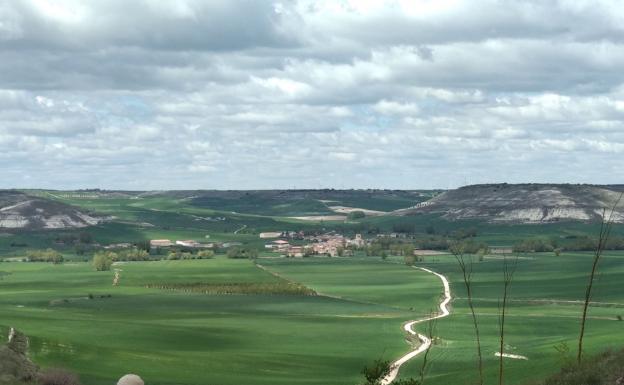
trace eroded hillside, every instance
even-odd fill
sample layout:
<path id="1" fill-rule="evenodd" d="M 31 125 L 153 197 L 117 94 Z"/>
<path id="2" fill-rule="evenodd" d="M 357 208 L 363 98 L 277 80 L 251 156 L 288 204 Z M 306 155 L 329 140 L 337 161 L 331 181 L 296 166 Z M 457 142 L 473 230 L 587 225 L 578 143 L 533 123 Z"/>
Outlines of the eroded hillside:
<path id="1" fill-rule="evenodd" d="M 101 218 L 86 212 L 80 210 L 72 206 L 59 202 L 38 197 L 31 196 L 17 191 L 0 191 L 0 228 L 17 229 L 52 229 L 79 228 L 97 224 L 101 221 Z"/>
<path id="2" fill-rule="evenodd" d="M 499 222 L 540 223 L 567 220 L 593 221 L 601 218 L 604 208 L 609 209 L 613 207 L 620 194 L 622 186 L 565 185 L 551 184 L 490 184 L 466 186 L 446 192 L 417 207 L 396 211 L 397 215 L 413 215 L 421 213 L 437 213 L 450 220 L 469 219 L 476 219 Z M 620 204 L 614 213 L 614 220 L 618 222 L 624 222 L 624 205 Z"/>

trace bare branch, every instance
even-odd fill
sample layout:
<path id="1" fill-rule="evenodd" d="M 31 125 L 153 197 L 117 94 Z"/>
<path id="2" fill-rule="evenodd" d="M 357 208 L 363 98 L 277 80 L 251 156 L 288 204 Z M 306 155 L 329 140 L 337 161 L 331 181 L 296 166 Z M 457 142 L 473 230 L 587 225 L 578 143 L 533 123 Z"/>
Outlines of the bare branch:
<path id="1" fill-rule="evenodd" d="M 503 293 L 502 304 L 499 300 L 499 310 L 500 314 L 499 319 L 500 343 L 499 366 L 499 385 L 504 385 L 504 348 L 505 326 L 505 319 L 506 315 L 507 301 L 513 279 L 514 274 L 517 268 L 518 259 L 517 255 L 511 264 L 505 255 L 503 261 Z"/>
<path id="2" fill-rule="evenodd" d="M 484 381 L 483 366 L 483 361 L 481 345 L 479 328 L 473 301 L 472 286 L 473 261 L 471 257 L 466 260 L 464 257 L 464 251 L 461 244 L 457 243 L 450 248 L 451 252 L 453 253 L 462 273 L 464 283 L 467 293 L 468 304 L 471 312 L 475 334 L 475 339 L 477 348 L 478 360 L 479 385 L 483 385 Z"/>
<path id="3" fill-rule="evenodd" d="M 589 277 L 589 280 L 586 289 L 581 320 L 580 331 L 578 343 L 577 360 L 578 365 L 582 362 L 583 344 L 583 340 L 585 331 L 588 307 L 592 297 L 592 290 L 599 260 L 600 260 L 611 232 L 614 221 L 614 213 L 621 200 L 624 193 L 621 193 L 612 208 L 608 217 L 606 217 L 606 209 L 603 209 L 601 224 L 598 241 L 595 252 Z"/>

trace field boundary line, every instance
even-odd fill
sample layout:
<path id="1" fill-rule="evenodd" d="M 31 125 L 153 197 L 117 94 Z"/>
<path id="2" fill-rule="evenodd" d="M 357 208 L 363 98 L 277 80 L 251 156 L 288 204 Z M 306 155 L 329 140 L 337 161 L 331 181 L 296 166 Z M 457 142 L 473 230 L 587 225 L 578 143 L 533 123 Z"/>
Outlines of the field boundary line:
<path id="1" fill-rule="evenodd" d="M 278 273 L 271 270 L 265 266 L 261 264 L 256 262 L 255 265 L 259 268 L 272 275 L 275 277 L 286 281 L 292 283 L 300 284 L 306 287 L 315 292 L 317 297 L 323 297 L 337 300 L 354 303 L 366 305 L 371 305 L 384 307 L 404 312 L 408 311 L 406 309 L 394 306 L 379 303 L 370 301 L 359 300 L 323 293 L 309 287 L 300 282 L 292 280 Z"/>

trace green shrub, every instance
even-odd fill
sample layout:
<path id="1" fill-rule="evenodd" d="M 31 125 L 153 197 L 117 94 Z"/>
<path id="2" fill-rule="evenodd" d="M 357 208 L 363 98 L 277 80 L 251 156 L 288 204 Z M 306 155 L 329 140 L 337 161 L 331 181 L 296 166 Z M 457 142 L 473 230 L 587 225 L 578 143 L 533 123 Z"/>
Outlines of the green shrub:
<path id="1" fill-rule="evenodd" d="M 245 258 L 252 259 L 256 259 L 258 256 L 258 252 L 256 249 L 252 249 L 237 247 L 231 247 L 227 250 L 226 254 L 228 258 L 239 259 Z"/>
<path id="2" fill-rule="evenodd" d="M 137 248 L 127 250 L 123 250 L 119 252 L 114 260 L 117 261 L 145 261 L 150 259 L 149 254 L 146 250 Z"/>
<path id="3" fill-rule="evenodd" d="M 586 359 L 579 365 L 573 361 L 563 366 L 560 372 L 538 383 L 540 385 L 613 385 L 620 378 L 624 375 L 622 369 L 624 366 L 624 350 L 616 351 L 608 350 L 596 356 Z"/>
<path id="4" fill-rule="evenodd" d="M 117 254 L 113 252 L 99 252 L 94 255 L 92 263 L 96 271 L 109 271 L 112 265 L 113 261 L 117 259 Z"/>
<path id="5" fill-rule="evenodd" d="M 533 239 L 529 239 L 516 243 L 513 247 L 513 252 L 523 252 L 527 253 L 534 252 L 554 252 L 555 248 L 550 240 L 547 240 L 539 238 L 535 238 Z"/>
<path id="6" fill-rule="evenodd" d="M 364 212 L 359 210 L 358 210 L 350 212 L 347 216 L 347 219 L 352 220 L 361 219 L 366 217 L 364 216 L 366 216 Z"/>
<path id="7" fill-rule="evenodd" d="M 214 257 L 214 252 L 211 250 L 202 250 L 197 253 L 197 257 L 200 259 L 209 259 Z"/>
<path id="8" fill-rule="evenodd" d="M 32 250 L 27 252 L 26 257 L 29 262 L 50 262 L 56 264 L 62 263 L 64 259 L 63 255 L 57 251 L 49 248 L 45 250 Z"/>

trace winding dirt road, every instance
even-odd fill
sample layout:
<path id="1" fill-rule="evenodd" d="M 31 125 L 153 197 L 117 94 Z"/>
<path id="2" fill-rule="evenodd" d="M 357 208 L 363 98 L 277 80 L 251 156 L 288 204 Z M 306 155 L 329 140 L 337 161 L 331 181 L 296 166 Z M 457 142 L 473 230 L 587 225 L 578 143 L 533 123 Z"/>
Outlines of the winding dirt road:
<path id="1" fill-rule="evenodd" d="M 418 267 L 421 270 L 435 275 L 441 279 L 444 287 L 444 298 L 439 305 L 439 312 L 433 316 L 407 322 L 403 328 L 409 335 L 416 335 L 421 342 L 420 346 L 415 350 L 411 351 L 392 363 L 391 370 L 388 375 L 381 380 L 380 385 L 390 385 L 396 378 L 402 365 L 411 359 L 428 349 L 432 342 L 430 338 L 425 335 L 417 333 L 413 328 L 414 325 L 436 319 L 442 318 L 448 316 L 450 313 L 448 306 L 451 300 L 450 286 L 447 278 L 443 275 L 426 268 Z"/>

